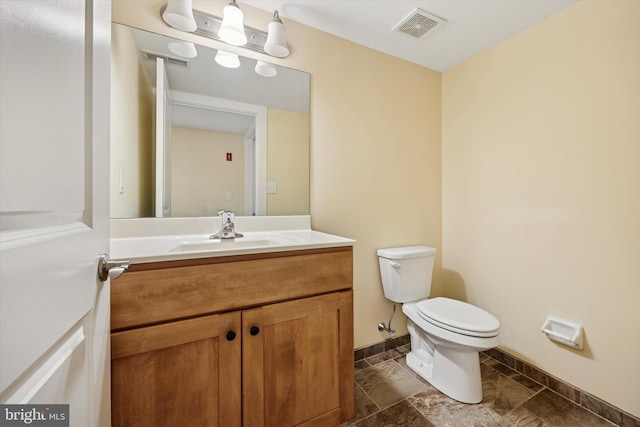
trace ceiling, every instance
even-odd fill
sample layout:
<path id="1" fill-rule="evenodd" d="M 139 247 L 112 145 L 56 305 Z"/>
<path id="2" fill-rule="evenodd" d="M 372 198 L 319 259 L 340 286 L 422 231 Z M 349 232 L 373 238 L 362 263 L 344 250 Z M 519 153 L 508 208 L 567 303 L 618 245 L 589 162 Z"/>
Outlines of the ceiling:
<path id="1" fill-rule="evenodd" d="M 284 23 L 289 19 L 374 49 L 438 71 L 444 71 L 472 56 L 547 18 L 578 0 L 239 0 L 240 6 L 244 3 L 271 13 L 277 9 Z M 416 8 L 447 21 L 443 24 L 439 24 L 420 38 L 393 31 L 402 21 L 414 12 Z"/>

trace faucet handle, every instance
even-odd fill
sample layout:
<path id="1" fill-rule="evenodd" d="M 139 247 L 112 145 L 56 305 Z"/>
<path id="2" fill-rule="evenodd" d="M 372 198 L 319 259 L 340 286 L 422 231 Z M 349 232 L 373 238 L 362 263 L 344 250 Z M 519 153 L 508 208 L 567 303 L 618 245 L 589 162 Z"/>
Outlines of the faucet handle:
<path id="1" fill-rule="evenodd" d="M 222 217 L 222 223 L 225 224 L 232 224 L 234 220 L 235 215 L 233 211 L 219 210 L 218 215 Z"/>
<path id="2" fill-rule="evenodd" d="M 231 211 L 221 210 L 217 213 L 222 219 L 221 229 L 217 233 L 210 236 L 210 239 L 232 239 L 238 237 L 243 237 L 243 234 L 235 232 L 234 222 L 235 214 Z"/>

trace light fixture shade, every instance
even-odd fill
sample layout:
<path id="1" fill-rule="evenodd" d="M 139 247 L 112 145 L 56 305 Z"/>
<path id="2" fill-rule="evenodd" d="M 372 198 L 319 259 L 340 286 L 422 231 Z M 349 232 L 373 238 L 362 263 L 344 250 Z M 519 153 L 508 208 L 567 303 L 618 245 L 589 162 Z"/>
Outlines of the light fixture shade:
<path id="1" fill-rule="evenodd" d="M 191 59 L 197 57 L 197 51 L 195 46 L 193 43 L 184 41 L 177 41 L 171 42 L 168 46 L 169 50 L 175 54 L 181 57 Z"/>
<path id="2" fill-rule="evenodd" d="M 238 55 L 236 54 L 220 50 L 219 49 L 215 57 L 215 61 L 220 65 L 226 68 L 238 68 L 240 65 L 240 61 Z"/>
<path id="3" fill-rule="evenodd" d="M 225 42 L 237 46 L 242 46 L 247 43 L 247 39 L 244 28 L 243 19 L 243 13 L 234 0 L 223 8 L 223 21 L 217 35 Z"/>
<path id="4" fill-rule="evenodd" d="M 192 10 L 192 0 L 169 0 L 167 6 L 162 15 L 163 20 L 172 27 L 184 31 L 191 32 L 195 31 L 197 27 Z"/>
<path id="5" fill-rule="evenodd" d="M 276 67 L 272 64 L 259 60 L 258 60 L 255 67 L 255 72 L 260 75 L 264 77 L 273 77 L 277 75 L 277 71 Z"/>
<path id="6" fill-rule="evenodd" d="M 264 48 L 265 52 L 276 57 L 285 57 L 289 55 L 289 51 L 286 39 L 285 30 L 284 26 L 278 15 L 277 9 L 274 14 L 274 18 L 268 25 L 268 33 Z"/>

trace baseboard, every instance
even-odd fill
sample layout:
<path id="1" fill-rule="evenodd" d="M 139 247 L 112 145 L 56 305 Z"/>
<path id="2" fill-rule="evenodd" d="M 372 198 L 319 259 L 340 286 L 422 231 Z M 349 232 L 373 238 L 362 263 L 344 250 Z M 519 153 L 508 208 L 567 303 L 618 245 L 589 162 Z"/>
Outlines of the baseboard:
<path id="1" fill-rule="evenodd" d="M 362 347 L 355 349 L 354 354 L 354 360 L 356 361 L 364 359 L 384 352 L 410 343 L 410 336 L 408 334 L 397 337 L 390 338 L 382 342 Z"/>

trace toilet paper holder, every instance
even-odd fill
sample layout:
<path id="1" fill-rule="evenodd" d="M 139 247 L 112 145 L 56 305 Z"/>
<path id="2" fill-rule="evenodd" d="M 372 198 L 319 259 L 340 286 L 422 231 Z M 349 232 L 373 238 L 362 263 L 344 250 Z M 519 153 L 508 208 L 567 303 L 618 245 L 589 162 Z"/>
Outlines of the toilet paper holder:
<path id="1" fill-rule="evenodd" d="M 554 341 L 568 346 L 581 351 L 583 348 L 584 334 L 582 325 L 578 323 L 562 319 L 555 316 L 550 315 L 545 318 L 544 323 L 541 328 L 541 331 L 550 339 Z"/>

